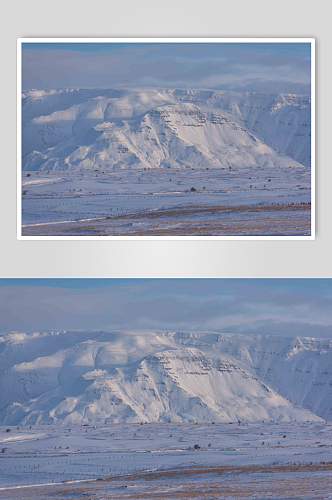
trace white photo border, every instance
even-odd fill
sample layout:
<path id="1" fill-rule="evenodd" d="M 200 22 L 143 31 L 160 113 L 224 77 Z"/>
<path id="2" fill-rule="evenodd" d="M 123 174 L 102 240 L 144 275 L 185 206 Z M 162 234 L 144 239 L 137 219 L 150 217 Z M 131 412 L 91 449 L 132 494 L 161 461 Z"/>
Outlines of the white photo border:
<path id="1" fill-rule="evenodd" d="M 315 219 L 316 215 L 315 208 L 316 201 L 315 192 L 315 38 L 190 38 L 151 38 L 94 38 L 17 38 L 17 45 L 17 205 L 17 240 L 93 240 L 97 241 L 112 240 L 169 240 L 193 240 L 202 241 L 233 240 L 315 240 Z M 185 236 L 69 236 L 22 236 L 22 187 L 21 183 L 22 175 L 22 43 L 140 43 L 263 43 L 311 43 L 311 49 L 311 234 L 307 236 L 196 236 L 189 235 Z"/>

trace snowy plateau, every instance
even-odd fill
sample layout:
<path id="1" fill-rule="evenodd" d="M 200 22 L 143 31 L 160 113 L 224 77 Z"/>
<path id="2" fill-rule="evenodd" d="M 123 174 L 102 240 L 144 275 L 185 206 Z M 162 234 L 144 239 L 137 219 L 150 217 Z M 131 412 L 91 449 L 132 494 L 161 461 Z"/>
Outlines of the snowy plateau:
<path id="1" fill-rule="evenodd" d="M 305 337 L 289 338 L 279 336 L 224 334 L 208 332 L 132 331 L 95 332 L 61 331 L 45 331 L 32 333 L 10 333 L 0 337 L 1 358 L 0 495 L 3 500 L 85 499 L 92 500 L 174 499 L 209 500 L 269 499 L 298 500 L 331 499 L 332 450 L 331 393 L 332 374 L 331 369 L 332 341 Z"/>
<path id="2" fill-rule="evenodd" d="M 22 235 L 116 236 L 221 235 L 310 235 L 311 169 L 311 97 L 285 94 L 152 88 L 148 89 L 80 89 L 44 91 L 31 90 L 22 94 Z"/>

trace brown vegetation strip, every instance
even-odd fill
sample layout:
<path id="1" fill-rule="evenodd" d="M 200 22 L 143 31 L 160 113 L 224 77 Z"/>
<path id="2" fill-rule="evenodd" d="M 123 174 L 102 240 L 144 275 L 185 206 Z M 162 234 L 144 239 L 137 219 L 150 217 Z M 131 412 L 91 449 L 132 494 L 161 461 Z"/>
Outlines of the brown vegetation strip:
<path id="1" fill-rule="evenodd" d="M 153 219 L 161 217 L 167 217 L 167 218 L 191 216 L 224 213 L 233 214 L 231 213 L 253 212 L 257 213 L 264 212 L 279 212 L 287 210 L 297 211 L 298 210 L 311 210 L 311 204 L 299 204 L 289 205 L 283 204 L 281 205 L 247 205 L 223 206 L 219 205 L 215 206 L 194 205 L 186 206 L 180 206 L 169 208 L 163 208 L 149 212 L 138 212 L 135 216 L 136 219 Z M 116 219 L 127 219 L 131 215 L 123 214 L 116 217 Z M 106 219 L 113 219 L 113 217 L 109 217 Z"/>
<path id="2" fill-rule="evenodd" d="M 330 492 L 332 463 L 303 464 L 248 465 L 240 466 L 185 466 L 170 470 L 162 470 L 150 472 L 141 472 L 120 476 L 116 476 L 94 482 L 45 486 L 24 489 L 1 491 L 2 498 L 13 500 L 39 500 L 48 498 L 56 500 L 64 499 L 71 500 L 82 498 L 94 499 L 99 498 L 114 500 L 140 500 L 144 499 L 157 500 L 195 499 L 199 500 L 232 499 L 298 499 L 327 499 Z"/>
<path id="3" fill-rule="evenodd" d="M 332 463 L 316 464 L 304 463 L 306 464 L 290 464 L 268 465 L 254 465 L 232 466 L 228 465 L 224 466 L 203 466 L 199 465 L 193 466 L 178 467 L 170 470 L 159 470 L 151 472 L 141 472 L 130 474 L 130 480 L 138 480 L 142 479 L 147 480 L 154 480 L 164 478 L 177 478 L 209 474 L 226 475 L 260 473 L 282 473 L 317 471 L 332 471 Z M 104 481 L 111 481 L 119 479 L 119 477 L 128 478 L 128 474 L 123 476 L 119 476 L 107 478 Z"/>
<path id="4" fill-rule="evenodd" d="M 175 207 L 122 215 L 89 221 L 78 221 L 59 224 L 35 225 L 22 228 L 22 234 L 26 236 L 127 236 L 257 236 L 272 235 L 276 236 L 287 235 L 310 235 L 310 227 L 311 205 L 260 205 L 214 206 L 197 206 Z"/>

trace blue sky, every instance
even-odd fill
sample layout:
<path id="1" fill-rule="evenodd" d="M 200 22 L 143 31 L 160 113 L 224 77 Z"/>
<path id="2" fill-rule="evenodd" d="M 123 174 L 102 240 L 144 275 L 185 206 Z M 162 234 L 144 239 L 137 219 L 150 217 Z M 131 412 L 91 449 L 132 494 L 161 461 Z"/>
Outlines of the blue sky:
<path id="1" fill-rule="evenodd" d="M 306 43 L 110 43 L 103 44 L 96 43 L 23 43 L 22 60 L 23 90 L 36 89 L 91 87 L 107 88 L 130 87 L 206 88 L 228 90 L 242 90 L 279 93 L 310 94 L 310 44 Z"/>
<path id="2" fill-rule="evenodd" d="M 273 334 L 291 336 L 304 336 L 332 338 L 332 279 L 90 279 L 0 279 L 0 334 L 12 331 L 31 331 L 52 329 L 69 330 L 155 329 L 178 330 L 205 330 L 223 332 Z"/>

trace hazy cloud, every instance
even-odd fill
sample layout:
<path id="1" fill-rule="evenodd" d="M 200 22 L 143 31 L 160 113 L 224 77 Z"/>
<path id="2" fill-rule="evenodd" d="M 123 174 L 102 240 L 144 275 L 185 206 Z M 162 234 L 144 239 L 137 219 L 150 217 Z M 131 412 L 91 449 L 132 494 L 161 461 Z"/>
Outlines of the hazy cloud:
<path id="1" fill-rule="evenodd" d="M 76 280 L 75 286 L 64 285 L 65 280 L 48 282 L 39 280 L 36 286 L 19 281 L 15 284 L 1 280 L 0 285 L 0 334 L 15 330 L 24 331 L 51 329 L 75 329 L 79 330 L 126 329 L 211 330 L 223 332 L 278 334 L 290 336 L 299 335 L 318 337 L 332 337 L 332 279 L 295 280 L 291 279 L 233 280 L 227 279 L 205 280 L 132 280 L 99 280 L 98 286 L 92 286 Z"/>
<path id="2" fill-rule="evenodd" d="M 25 44 L 22 57 L 23 79 L 23 90 L 34 88 L 42 89 L 71 87 L 99 87 L 103 88 L 153 86 L 157 87 L 202 88 L 261 91 L 306 94 L 310 94 L 310 44 L 269 43 L 235 44 L 196 43 L 190 44 L 167 43 L 155 44 L 108 44 L 106 48 L 96 44 L 94 52 L 91 48 L 94 44 L 85 44 L 86 49 L 78 50 L 78 44 Z"/>

